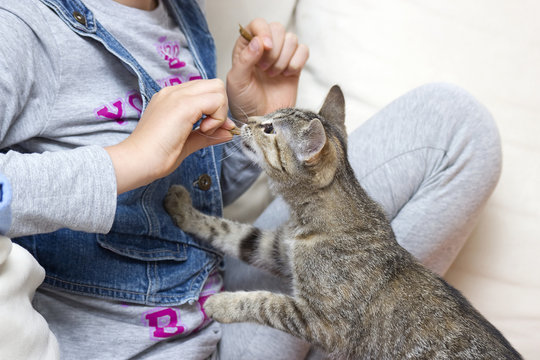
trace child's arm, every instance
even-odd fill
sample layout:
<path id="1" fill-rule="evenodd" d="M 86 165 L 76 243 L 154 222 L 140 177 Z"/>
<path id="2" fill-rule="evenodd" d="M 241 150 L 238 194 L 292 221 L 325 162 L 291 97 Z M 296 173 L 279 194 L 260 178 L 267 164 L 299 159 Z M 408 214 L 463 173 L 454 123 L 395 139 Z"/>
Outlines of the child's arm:
<path id="1" fill-rule="evenodd" d="M 105 150 L 99 146 L 87 146 L 75 149 L 36 153 L 29 153 L 26 143 L 35 138 L 47 139 L 46 130 L 50 114 L 53 110 L 58 86 L 60 52 L 50 30 L 49 24 L 44 20 L 38 3 L 30 2 L 23 5 L 17 2 L 3 2 L 0 6 L 0 31 L 2 42 L 0 49 L 0 133 L 0 171 L 10 180 L 13 191 L 12 213 L 13 221 L 7 235 L 13 237 L 37 233 L 49 232 L 64 227 L 91 232 L 108 232 L 113 223 L 116 205 L 116 187 L 111 162 Z"/>

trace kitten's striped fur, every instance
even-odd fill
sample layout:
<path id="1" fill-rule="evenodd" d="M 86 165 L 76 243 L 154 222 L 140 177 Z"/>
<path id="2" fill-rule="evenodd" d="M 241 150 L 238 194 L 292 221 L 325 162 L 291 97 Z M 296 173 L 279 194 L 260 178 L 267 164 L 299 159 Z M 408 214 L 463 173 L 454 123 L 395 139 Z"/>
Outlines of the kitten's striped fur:
<path id="1" fill-rule="evenodd" d="M 208 299 L 205 305 L 206 313 L 219 322 L 255 322 L 289 332 L 323 348 L 335 359 L 519 359 L 519 355 L 498 331 L 471 306 L 459 292 L 417 262 L 408 252 L 398 245 L 388 221 L 377 204 L 369 198 L 357 181 L 347 160 L 343 94 L 338 87 L 332 87 L 319 114 L 296 109 L 284 109 L 260 118 L 251 118 L 241 131 L 247 153 L 268 173 L 273 189 L 289 203 L 291 215 L 289 222 L 275 231 L 260 230 L 252 226 L 205 215 L 192 208 L 187 189 L 172 186 L 165 202 L 165 206 L 178 226 L 226 253 L 278 275 L 291 278 L 293 295 L 279 294 L 264 291 L 242 292 L 223 292 Z"/>

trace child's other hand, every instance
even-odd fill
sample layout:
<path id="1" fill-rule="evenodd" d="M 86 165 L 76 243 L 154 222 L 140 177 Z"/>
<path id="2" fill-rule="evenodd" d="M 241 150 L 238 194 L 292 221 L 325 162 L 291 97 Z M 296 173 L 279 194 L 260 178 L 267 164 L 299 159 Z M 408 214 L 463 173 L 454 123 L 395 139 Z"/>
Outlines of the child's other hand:
<path id="1" fill-rule="evenodd" d="M 187 156 L 204 147 L 217 144 L 231 139 L 232 137 L 228 130 L 234 128 L 234 123 L 227 117 L 228 105 L 226 92 L 222 80 L 200 80 L 165 88 L 160 91 L 153 96 L 133 133 L 121 143 L 106 148 L 112 160 L 116 173 L 118 194 L 145 185 L 174 171 Z M 204 115 L 206 116 L 197 130 L 192 130 L 194 125 Z"/>
<path id="2" fill-rule="evenodd" d="M 284 26 L 278 23 L 268 23 L 262 19 L 255 19 L 245 28 L 255 37 L 249 42 L 240 36 L 234 46 L 232 67 L 227 76 L 227 92 L 229 99 L 231 112 L 235 118 L 241 120 L 248 116 L 266 114 L 279 108 L 295 106 L 299 77 L 302 70 L 309 56 L 309 48 L 305 45 L 299 44 L 296 35 L 286 32 Z"/>

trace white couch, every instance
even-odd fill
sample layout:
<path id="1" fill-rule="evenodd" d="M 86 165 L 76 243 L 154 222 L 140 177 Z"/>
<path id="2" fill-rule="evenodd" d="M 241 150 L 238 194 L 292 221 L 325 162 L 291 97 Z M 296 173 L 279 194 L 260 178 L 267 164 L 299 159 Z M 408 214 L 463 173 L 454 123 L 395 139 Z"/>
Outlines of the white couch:
<path id="1" fill-rule="evenodd" d="M 302 41 L 310 46 L 311 56 L 301 80 L 298 106 L 317 109 L 330 86 L 337 82 L 344 90 L 347 102 L 347 126 L 351 130 L 399 95 L 424 83 L 438 81 L 452 82 L 465 88 L 487 106 L 495 117 L 501 133 L 504 159 L 502 177 L 475 231 L 445 277 L 449 282 L 462 291 L 483 314 L 498 327 L 526 359 L 540 359 L 540 204 L 540 21 L 540 3 L 531 1 L 471 0 L 337 0 L 332 2 L 319 0 L 274 0 L 206 0 L 206 7 L 211 29 L 215 36 L 218 49 L 218 74 L 223 78 L 230 65 L 230 53 L 237 34 L 238 23 L 246 24 L 255 17 L 263 17 L 270 21 L 279 21 L 293 27 Z M 244 197 L 227 209 L 227 214 L 245 220 L 268 201 L 270 197 L 260 181 L 250 191 L 249 198 Z"/>

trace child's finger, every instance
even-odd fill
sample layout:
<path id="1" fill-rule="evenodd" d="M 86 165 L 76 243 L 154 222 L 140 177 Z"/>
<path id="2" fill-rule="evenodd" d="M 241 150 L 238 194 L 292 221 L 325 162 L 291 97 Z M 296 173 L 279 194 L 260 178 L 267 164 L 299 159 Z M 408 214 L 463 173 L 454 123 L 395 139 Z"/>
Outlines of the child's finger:
<path id="1" fill-rule="evenodd" d="M 258 36 L 261 38 L 265 50 L 269 50 L 274 47 L 272 30 L 269 24 L 265 20 L 261 18 L 257 18 L 252 21 L 246 28 L 253 36 Z"/>
<path id="2" fill-rule="evenodd" d="M 198 108 L 200 112 L 198 118 L 203 115 L 206 117 L 201 121 L 200 127 L 201 131 L 207 134 L 212 134 L 217 129 L 223 125 L 227 119 L 228 111 L 228 102 L 226 93 L 224 88 L 219 87 L 216 92 L 201 93 L 192 95 L 188 100 L 191 106 Z"/>
<path id="3" fill-rule="evenodd" d="M 205 117 L 207 118 L 203 119 L 199 127 L 201 132 L 207 135 L 211 135 L 218 129 L 222 126 L 224 122 L 223 120 L 217 119 L 210 117 Z"/>
<path id="4" fill-rule="evenodd" d="M 287 68 L 297 49 L 298 45 L 298 39 L 296 35 L 288 32 L 285 36 L 282 48 L 278 58 L 275 62 L 267 71 L 268 75 L 275 76 L 280 74 Z"/>
<path id="5" fill-rule="evenodd" d="M 269 49 L 265 47 L 265 51 L 263 55 L 258 64 L 262 70 L 267 70 L 276 62 L 279 57 L 282 50 L 285 39 L 285 29 L 283 25 L 277 22 L 269 24 L 272 41 L 272 47 Z M 261 36 L 256 34 L 254 35 Z M 264 37 L 263 40 L 264 43 Z"/>
<path id="6" fill-rule="evenodd" d="M 252 68 L 259 62 L 264 51 L 262 40 L 258 35 L 249 42 L 249 44 L 245 47 L 234 57 L 232 66 L 230 71 L 229 76 L 234 78 L 237 84 L 242 87 L 247 85 L 251 80 Z"/>
<path id="7" fill-rule="evenodd" d="M 303 44 L 299 44 L 293 56 L 290 60 L 286 70 L 283 71 L 283 75 L 288 76 L 292 76 L 297 75 L 301 72 L 305 65 L 309 57 L 309 48 Z"/>

